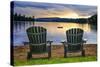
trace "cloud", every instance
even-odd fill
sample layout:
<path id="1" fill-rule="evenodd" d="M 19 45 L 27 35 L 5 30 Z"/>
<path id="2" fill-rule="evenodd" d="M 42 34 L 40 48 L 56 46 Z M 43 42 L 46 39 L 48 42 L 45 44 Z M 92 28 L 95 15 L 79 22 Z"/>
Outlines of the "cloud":
<path id="1" fill-rule="evenodd" d="M 57 4 L 45 3 L 41 3 L 27 2 L 15 2 L 14 13 L 19 13 L 23 15 L 29 16 L 42 17 L 54 17 L 65 16 L 63 15 L 68 16 L 71 14 L 77 14 L 79 16 L 89 16 L 94 14 L 97 13 L 97 7 L 95 6 L 90 6 L 76 5 L 70 5 L 66 4 L 68 5 L 62 4 Z"/>

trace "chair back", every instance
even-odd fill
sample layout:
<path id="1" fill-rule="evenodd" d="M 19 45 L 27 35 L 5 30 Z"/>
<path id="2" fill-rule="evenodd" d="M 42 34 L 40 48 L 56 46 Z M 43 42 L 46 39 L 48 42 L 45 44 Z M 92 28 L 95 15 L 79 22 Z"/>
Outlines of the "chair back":
<path id="1" fill-rule="evenodd" d="M 38 26 L 34 26 L 29 28 L 26 30 L 28 36 L 29 42 L 31 47 L 30 48 L 31 51 L 41 52 L 46 50 L 46 36 L 47 32 L 45 28 Z"/>
<path id="2" fill-rule="evenodd" d="M 80 49 L 82 41 L 83 34 L 83 30 L 79 28 L 73 28 L 66 31 L 66 36 L 68 45 L 68 49 L 71 50 L 76 50 Z"/>

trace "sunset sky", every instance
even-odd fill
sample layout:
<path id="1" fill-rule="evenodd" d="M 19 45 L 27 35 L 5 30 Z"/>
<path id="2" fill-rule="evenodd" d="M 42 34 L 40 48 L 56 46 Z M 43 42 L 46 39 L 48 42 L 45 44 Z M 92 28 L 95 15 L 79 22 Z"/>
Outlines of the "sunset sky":
<path id="1" fill-rule="evenodd" d="M 14 13 L 16 13 L 27 16 L 32 16 L 30 17 L 35 16 L 35 18 L 49 17 L 53 17 L 68 18 L 87 18 L 97 13 L 97 7 L 95 6 L 79 5 L 65 4 L 61 4 L 47 3 L 42 3 L 32 2 L 28 2 L 14 1 Z"/>

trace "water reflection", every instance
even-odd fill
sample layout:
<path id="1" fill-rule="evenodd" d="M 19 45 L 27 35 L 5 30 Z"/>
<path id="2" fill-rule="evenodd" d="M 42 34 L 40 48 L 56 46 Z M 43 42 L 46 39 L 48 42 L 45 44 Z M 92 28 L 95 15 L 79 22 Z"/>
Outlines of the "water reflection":
<path id="1" fill-rule="evenodd" d="M 34 22 L 26 21 L 14 21 L 13 24 L 14 32 L 25 31 L 28 27 L 33 26 Z"/>
<path id="2" fill-rule="evenodd" d="M 84 30 L 86 32 L 91 32 L 92 31 L 89 24 L 85 24 L 71 23 L 60 23 L 48 22 L 50 23 L 44 22 L 39 22 L 35 23 L 35 26 L 40 26 L 45 27 L 48 31 L 49 33 L 47 34 L 54 35 L 58 35 L 56 34 L 63 35 L 64 35 L 66 31 L 67 30 L 73 28 L 80 28 Z M 64 27 L 62 28 L 57 28 L 59 27 Z"/>
<path id="3" fill-rule="evenodd" d="M 97 25 L 90 24 L 90 28 L 95 32 L 97 32 Z"/>
<path id="4" fill-rule="evenodd" d="M 97 35 L 96 28 L 94 26 L 87 23 L 85 24 L 73 23 L 69 22 L 71 23 L 65 22 L 67 23 L 61 22 L 35 22 L 34 26 L 35 25 L 36 26 L 41 26 L 46 28 L 47 30 L 47 40 L 52 40 L 55 42 L 52 44 L 61 44 L 59 43 L 63 40 L 66 40 L 66 32 L 65 34 L 66 30 L 67 30 L 71 28 L 80 28 L 84 30 L 84 37 L 82 37 L 88 40 L 87 43 L 97 43 Z M 22 21 L 24 22 L 19 22 L 14 25 L 14 44 L 17 45 L 21 45 L 23 41 L 28 41 L 28 39 L 26 33 L 26 29 L 31 26 L 33 26 L 33 23 L 34 22 L 26 22 Z M 64 27 L 62 28 L 57 28 L 59 27 Z"/>
<path id="5" fill-rule="evenodd" d="M 71 28 L 80 28 L 84 30 L 84 37 L 82 37 L 88 40 L 87 43 L 97 43 L 96 40 L 97 40 L 96 37 L 97 39 L 96 34 L 98 33 L 94 32 L 94 30 L 95 29 L 91 28 L 91 25 L 87 23 L 86 24 L 72 23 L 71 22 L 69 23 L 59 22 L 61 23 L 51 22 L 37 22 L 36 21 L 35 26 L 41 26 L 46 28 L 48 32 L 47 34 L 47 38 L 48 40 L 52 40 L 56 43 L 58 43 L 62 41 L 62 40 L 66 40 L 66 32 L 65 34 L 66 30 L 67 30 Z M 64 27 L 62 28 L 57 28 L 59 27 Z"/>

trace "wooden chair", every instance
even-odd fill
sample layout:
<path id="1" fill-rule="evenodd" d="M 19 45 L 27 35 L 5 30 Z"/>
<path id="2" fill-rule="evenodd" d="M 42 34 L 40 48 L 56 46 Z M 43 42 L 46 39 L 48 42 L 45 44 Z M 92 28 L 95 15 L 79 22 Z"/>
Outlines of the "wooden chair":
<path id="1" fill-rule="evenodd" d="M 66 31 L 66 33 L 67 42 L 65 41 L 61 42 L 64 46 L 64 57 L 67 57 L 67 52 L 72 52 L 81 51 L 82 56 L 85 56 L 85 52 L 83 48 L 83 43 L 86 43 L 86 40 L 81 39 L 83 38 L 83 33 L 84 31 L 82 29 L 78 28 L 73 28 Z"/>
<path id="2" fill-rule="evenodd" d="M 48 52 L 48 58 L 52 57 L 51 56 L 51 43 L 54 41 L 47 41 L 47 35 L 46 37 L 47 33 L 47 30 L 45 28 L 38 26 L 34 26 L 29 28 L 26 30 L 28 36 L 29 42 L 30 53 L 29 51 L 28 54 L 28 59 L 31 59 L 32 57 L 33 52 L 35 54 L 36 54 Z M 50 43 L 49 44 L 49 45 L 46 44 Z"/>

